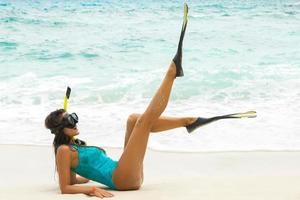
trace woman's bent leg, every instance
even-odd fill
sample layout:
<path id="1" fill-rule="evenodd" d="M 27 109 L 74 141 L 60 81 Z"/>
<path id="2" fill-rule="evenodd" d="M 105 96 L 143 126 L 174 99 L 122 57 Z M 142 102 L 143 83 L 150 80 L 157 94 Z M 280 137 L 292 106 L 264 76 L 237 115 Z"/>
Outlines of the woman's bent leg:
<path id="1" fill-rule="evenodd" d="M 154 123 L 152 127 L 151 128 L 150 132 L 160 132 L 172 129 L 186 126 L 194 122 L 197 118 L 193 117 L 174 117 L 164 116 L 160 116 Z M 133 129 L 137 121 L 137 119 L 142 115 L 140 114 L 134 113 L 129 116 L 127 121 L 125 137 L 124 144 L 124 150 L 127 145 L 129 139 L 131 135 Z M 141 181 L 143 181 L 143 176 L 144 178 L 143 171 L 143 167 L 142 165 L 141 172 Z"/>
<path id="2" fill-rule="evenodd" d="M 142 179 L 141 176 L 142 169 L 144 157 L 146 150 L 149 136 L 151 128 L 154 122 L 158 119 L 161 114 L 165 109 L 167 105 L 172 87 L 175 78 L 176 72 L 176 65 L 172 62 L 159 88 L 156 92 L 145 112 L 139 117 L 133 129 L 130 137 L 122 155 L 119 160 L 118 165 L 116 169 L 113 174 L 113 180 L 117 188 L 121 190 L 137 189 L 140 187 Z"/>
<path id="3" fill-rule="evenodd" d="M 156 132 L 160 132 L 186 126 L 193 123 L 193 122 L 197 120 L 197 117 L 178 117 L 164 116 L 160 116 L 153 124 L 150 131 L 152 133 Z M 126 128 L 125 138 L 124 145 L 124 150 L 130 137 L 133 129 L 137 120 L 141 115 L 142 114 L 134 113 L 128 117 Z"/>

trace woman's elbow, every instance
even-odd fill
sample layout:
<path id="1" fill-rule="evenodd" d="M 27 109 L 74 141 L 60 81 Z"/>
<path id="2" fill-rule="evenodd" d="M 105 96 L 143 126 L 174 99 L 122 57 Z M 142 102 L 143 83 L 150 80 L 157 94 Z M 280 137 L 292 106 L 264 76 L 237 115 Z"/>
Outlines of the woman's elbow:
<path id="1" fill-rule="evenodd" d="M 65 187 L 62 187 L 60 188 L 61 194 L 69 194 L 69 190 Z"/>

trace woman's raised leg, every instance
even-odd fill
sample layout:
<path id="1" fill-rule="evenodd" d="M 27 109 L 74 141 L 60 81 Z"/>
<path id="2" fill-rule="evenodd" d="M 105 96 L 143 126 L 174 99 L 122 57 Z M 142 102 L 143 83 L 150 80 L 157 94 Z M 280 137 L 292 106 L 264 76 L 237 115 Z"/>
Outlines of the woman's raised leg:
<path id="1" fill-rule="evenodd" d="M 183 72 L 181 64 L 182 60 L 182 44 L 186 28 L 187 22 L 187 18 L 188 8 L 185 3 L 184 12 L 184 21 L 182 26 L 180 38 L 178 47 L 176 55 L 171 63 L 167 72 L 160 86 L 156 92 L 145 112 L 138 118 L 132 131 L 131 135 L 120 159 L 119 160 L 118 165 L 113 174 L 113 181 L 118 189 L 121 190 L 137 189 L 141 186 L 142 180 L 142 173 L 144 156 L 146 151 L 149 135 L 152 127 L 155 122 L 161 114 L 165 109 L 167 105 L 174 80 L 176 77 L 183 76 Z"/>
<path id="2" fill-rule="evenodd" d="M 173 61 L 169 67 L 160 87 L 159 87 L 151 101 L 146 110 L 138 119 L 133 129 L 130 137 L 122 155 L 119 160 L 118 165 L 116 169 L 113 174 L 113 180 L 117 188 L 121 190 L 137 189 L 141 186 L 142 179 L 141 175 L 144 157 L 147 146 L 149 136 L 151 128 L 156 120 L 157 120 L 166 107 L 168 102 L 173 83 L 176 76 L 176 67 Z"/>

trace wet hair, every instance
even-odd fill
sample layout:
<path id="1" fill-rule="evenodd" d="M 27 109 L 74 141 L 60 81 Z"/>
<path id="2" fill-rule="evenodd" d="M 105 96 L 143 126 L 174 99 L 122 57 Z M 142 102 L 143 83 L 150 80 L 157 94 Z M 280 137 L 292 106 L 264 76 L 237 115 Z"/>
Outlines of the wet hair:
<path id="1" fill-rule="evenodd" d="M 46 128 L 51 130 L 51 131 L 55 136 L 53 142 L 54 151 L 55 155 L 56 155 L 58 147 L 61 145 L 66 144 L 66 145 L 70 144 L 71 140 L 71 138 L 65 134 L 64 135 L 63 128 L 58 129 L 54 129 L 60 124 L 62 120 L 62 116 L 65 111 L 64 109 L 59 109 L 52 112 L 46 117 L 45 122 L 45 126 Z"/>

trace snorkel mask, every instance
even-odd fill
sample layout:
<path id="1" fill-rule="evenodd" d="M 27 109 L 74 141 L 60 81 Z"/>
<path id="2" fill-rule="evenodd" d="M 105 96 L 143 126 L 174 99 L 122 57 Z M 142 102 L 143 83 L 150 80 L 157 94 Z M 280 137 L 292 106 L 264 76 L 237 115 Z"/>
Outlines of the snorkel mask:
<path id="1" fill-rule="evenodd" d="M 60 124 L 54 128 L 52 130 L 51 128 L 51 133 L 52 133 L 56 134 L 59 129 L 68 128 L 75 128 L 77 123 L 78 123 L 78 117 L 76 113 L 72 113 L 72 114 L 65 113 L 62 120 L 61 124 Z"/>
<path id="2" fill-rule="evenodd" d="M 78 123 L 78 117 L 76 113 L 72 113 L 70 114 L 66 113 L 63 117 L 63 118 L 61 126 L 63 126 L 65 128 L 75 128 L 77 123 Z"/>
<path id="3" fill-rule="evenodd" d="M 72 114 L 67 113 L 68 105 L 68 100 L 70 96 L 71 90 L 71 88 L 69 87 L 67 87 L 66 96 L 65 94 L 64 101 L 64 111 L 66 112 L 63 116 L 62 122 L 57 126 L 50 130 L 52 134 L 57 134 L 58 132 L 58 130 L 65 128 L 75 128 L 77 123 L 78 123 L 78 117 L 76 113 L 70 113 Z M 73 137 L 71 139 L 75 144 L 80 145 L 86 146 L 86 142 L 83 141 L 77 138 Z"/>

